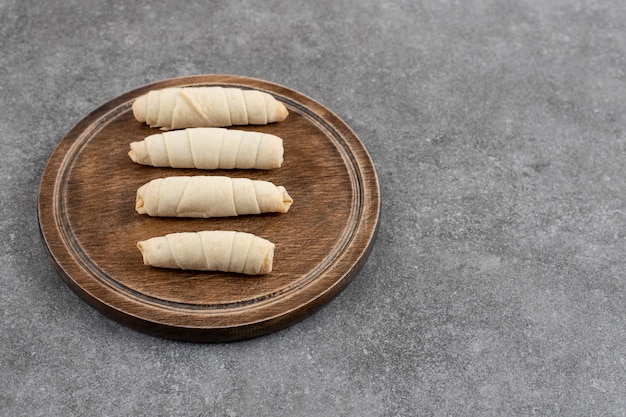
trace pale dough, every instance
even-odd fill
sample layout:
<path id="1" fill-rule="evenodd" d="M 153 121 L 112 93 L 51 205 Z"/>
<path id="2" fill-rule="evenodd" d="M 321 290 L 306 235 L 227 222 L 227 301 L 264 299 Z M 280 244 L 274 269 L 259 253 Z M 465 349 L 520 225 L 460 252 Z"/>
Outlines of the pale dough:
<path id="1" fill-rule="evenodd" d="M 137 247 L 143 256 L 144 264 L 156 267 L 189 270 L 216 271 L 232 272 L 253 275 L 270 273 L 272 270 L 275 245 L 269 241 L 249 233 L 230 231 L 203 231 L 193 232 L 175 233 L 148 239 L 137 243 Z"/>
<path id="2" fill-rule="evenodd" d="M 276 186 L 272 182 L 242 178 L 233 178 L 222 176 L 173 176 L 175 177 L 158 178 L 146 183 L 137 190 L 135 208 L 138 213 L 161 217 L 192 217 L 203 218 L 232 216 L 273 212 L 286 213 L 294 201 L 283 186 Z"/>
<path id="3" fill-rule="evenodd" d="M 194 127 L 226 127 L 236 125 L 262 125 L 282 121 L 289 115 L 285 105 L 268 93 L 256 90 L 211 86 L 213 87 L 177 87 L 151 91 L 137 98 L 132 105 L 134 117 L 140 122 L 144 122 L 152 127 L 159 127 L 164 130 Z"/>
<path id="4" fill-rule="evenodd" d="M 271 169 L 278 168 L 282 165 L 284 151 L 282 139 L 274 135 L 251 131 L 217 128 L 189 128 L 182 130 L 169 131 L 148 136 L 141 141 L 131 143 L 129 157 L 136 163 L 158 167 L 213 169 Z"/>

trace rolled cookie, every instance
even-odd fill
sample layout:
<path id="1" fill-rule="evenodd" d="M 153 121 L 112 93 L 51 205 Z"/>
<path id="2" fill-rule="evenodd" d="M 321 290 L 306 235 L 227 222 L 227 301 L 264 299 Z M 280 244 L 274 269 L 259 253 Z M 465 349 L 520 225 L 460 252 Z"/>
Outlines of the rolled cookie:
<path id="1" fill-rule="evenodd" d="M 144 122 L 152 127 L 160 127 L 165 130 L 195 127 L 224 127 L 236 125 L 263 125 L 284 120 L 289 115 L 285 106 L 271 95 L 262 91 L 212 86 L 213 87 L 177 87 L 151 91 L 135 100 L 132 106 L 134 117 L 140 122 Z"/>
<path id="2" fill-rule="evenodd" d="M 274 135 L 257 132 L 219 128 L 190 128 L 182 130 L 169 131 L 149 136 L 140 141 L 130 143 L 129 157 L 136 163 L 158 167 L 212 169 L 269 169 L 278 168 L 282 165 L 284 151 L 282 139 Z"/>
<path id="3" fill-rule="evenodd" d="M 277 186 L 268 181 L 252 180 L 245 178 L 233 178 L 221 176 L 175 176 L 155 179 L 143 185 L 137 191 L 135 208 L 138 213 L 161 217 L 195 217 L 200 218 L 221 217 L 272 212 L 286 213 L 294 201 L 283 186 Z"/>
<path id="4" fill-rule="evenodd" d="M 275 245 L 269 241 L 249 233 L 230 231 L 200 231 L 168 234 L 164 236 L 154 237 L 137 243 L 137 247 L 143 256 L 144 264 L 156 267 L 188 270 L 217 271 L 232 272 L 252 275 L 266 274 L 272 271 L 273 259 Z"/>

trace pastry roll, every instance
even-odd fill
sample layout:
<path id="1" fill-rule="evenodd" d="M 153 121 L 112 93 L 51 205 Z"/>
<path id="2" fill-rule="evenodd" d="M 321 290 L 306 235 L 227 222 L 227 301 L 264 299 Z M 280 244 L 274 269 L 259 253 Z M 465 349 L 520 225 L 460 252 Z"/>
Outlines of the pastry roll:
<path id="1" fill-rule="evenodd" d="M 183 130 L 178 130 L 165 132 L 148 136 L 144 140 L 130 143 L 129 157 L 136 163 L 158 167 L 213 169 L 271 169 L 282 166 L 284 152 L 282 139 L 274 135 L 257 132 L 219 128 L 190 128 Z"/>
<path id="2" fill-rule="evenodd" d="M 232 178 L 221 176 L 175 176 L 155 179 L 139 188 L 136 195 L 136 211 L 141 214 L 160 217 L 194 217 L 198 218 L 221 217 L 272 212 L 286 213 L 290 207 L 293 201 L 283 186 L 277 186 L 268 181 L 252 180 L 245 178 Z"/>
<path id="3" fill-rule="evenodd" d="M 144 122 L 152 127 L 160 127 L 164 130 L 194 127 L 224 127 L 236 125 L 263 125 L 284 120 L 289 115 L 285 106 L 270 94 L 256 90 L 249 90 L 213 86 L 211 87 L 177 87 L 151 91 L 135 100 L 132 106 L 134 116 L 140 122 Z"/>
<path id="4" fill-rule="evenodd" d="M 164 236 L 154 237 L 137 243 L 137 247 L 143 256 L 144 264 L 156 267 L 189 270 L 236 272 L 251 275 L 266 274 L 272 271 L 274 250 L 275 246 L 272 242 L 249 233 L 230 231 L 200 231 L 168 234 Z"/>

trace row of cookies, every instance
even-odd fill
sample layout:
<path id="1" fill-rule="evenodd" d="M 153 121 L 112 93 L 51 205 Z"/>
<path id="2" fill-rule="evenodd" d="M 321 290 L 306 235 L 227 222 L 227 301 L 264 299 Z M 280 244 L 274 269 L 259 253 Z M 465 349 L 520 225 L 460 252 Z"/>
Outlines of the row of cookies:
<path id="1" fill-rule="evenodd" d="M 178 87 L 151 91 L 135 100 L 132 107 L 134 117 L 140 122 L 164 131 L 130 144 L 129 156 L 135 163 L 157 167 L 211 169 L 256 169 L 267 170 L 281 167 L 283 162 L 283 140 L 275 135 L 224 128 L 236 125 L 260 125 L 283 121 L 288 115 L 287 108 L 270 94 L 256 90 L 219 87 Z M 273 212 L 286 213 L 293 202 L 286 189 L 267 181 L 225 177 L 197 175 L 157 178 L 141 186 L 137 191 L 135 208 L 138 213 L 161 217 L 188 217 L 209 218 Z M 145 264 L 155 267 L 233 272 L 253 275 L 271 273 L 275 246 L 272 242 L 249 233 L 234 231 L 202 231 L 169 234 L 148 239 L 137 243 Z"/>

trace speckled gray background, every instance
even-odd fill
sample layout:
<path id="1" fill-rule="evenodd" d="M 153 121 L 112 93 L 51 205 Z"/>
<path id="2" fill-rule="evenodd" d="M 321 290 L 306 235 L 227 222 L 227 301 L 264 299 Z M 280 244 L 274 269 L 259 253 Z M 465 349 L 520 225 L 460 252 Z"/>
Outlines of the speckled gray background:
<path id="1" fill-rule="evenodd" d="M 23 416 L 613 416 L 626 416 L 626 3 L 621 0 L 604 1 L 484 0 L 219 2 L 54 0 L 0 0 L 0 227 L 0 416 Z M 48 261 L 38 230 L 36 211 L 38 186 L 47 159 L 65 133 L 99 105 L 127 91 L 161 79 L 200 73 L 236 74 L 271 80 L 307 94 L 336 112 L 354 129 L 370 152 L 380 177 L 382 200 L 379 239 L 362 273 L 343 293 L 315 315 L 279 333 L 234 344 L 189 344 L 158 339 L 127 329 L 90 308 L 65 285 Z"/>

